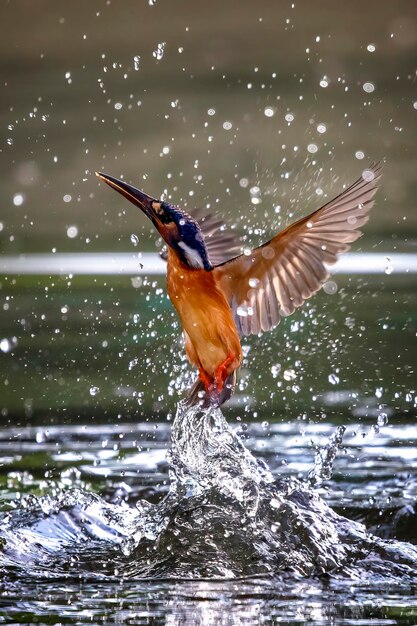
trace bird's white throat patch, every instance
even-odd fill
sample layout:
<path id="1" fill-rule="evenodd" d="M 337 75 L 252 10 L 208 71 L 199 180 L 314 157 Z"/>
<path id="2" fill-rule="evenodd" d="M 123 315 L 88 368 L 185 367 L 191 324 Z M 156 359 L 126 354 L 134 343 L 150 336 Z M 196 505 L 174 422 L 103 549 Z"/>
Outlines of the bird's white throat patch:
<path id="1" fill-rule="evenodd" d="M 204 268 L 204 263 L 199 252 L 181 241 L 177 244 L 181 247 L 190 266 L 194 268 Z"/>

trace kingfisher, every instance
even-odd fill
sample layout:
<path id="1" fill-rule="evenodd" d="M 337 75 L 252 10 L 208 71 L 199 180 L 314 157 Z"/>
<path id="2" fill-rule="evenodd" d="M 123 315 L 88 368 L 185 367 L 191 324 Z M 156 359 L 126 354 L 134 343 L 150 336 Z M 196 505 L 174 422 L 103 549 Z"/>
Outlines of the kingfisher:
<path id="1" fill-rule="evenodd" d="M 339 255 L 349 250 L 351 244 L 362 235 L 360 228 L 367 222 L 381 175 L 381 166 L 375 162 L 352 184 L 330 201 L 276 234 L 272 239 L 250 251 L 243 251 L 239 243 L 225 228 L 222 220 L 198 210 L 186 212 L 178 206 L 151 196 L 124 181 L 100 172 L 95 174 L 140 209 L 151 221 L 166 244 L 167 276 L 167 291 L 182 324 L 186 354 L 190 363 L 198 369 L 199 375 L 188 395 L 189 405 L 220 406 L 232 395 L 236 382 L 236 373 L 242 362 L 241 337 L 260 334 L 276 327 L 282 318 L 291 314 L 320 289 L 329 277 L 329 267 L 335 263 Z"/>

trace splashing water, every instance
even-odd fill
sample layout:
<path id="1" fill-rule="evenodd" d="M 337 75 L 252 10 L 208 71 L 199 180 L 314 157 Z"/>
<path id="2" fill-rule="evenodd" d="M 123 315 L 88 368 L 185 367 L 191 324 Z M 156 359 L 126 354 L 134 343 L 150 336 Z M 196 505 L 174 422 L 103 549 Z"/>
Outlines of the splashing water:
<path id="1" fill-rule="evenodd" d="M 320 484 L 323 480 L 329 480 L 332 474 L 333 464 L 336 458 L 337 453 L 341 445 L 346 428 L 340 425 L 329 439 L 328 443 L 323 446 L 318 448 L 316 452 L 314 466 L 308 474 L 308 478 L 312 486 Z"/>
<path id="2" fill-rule="evenodd" d="M 328 477 L 345 429 L 339 428 L 325 447 L 317 452 L 315 466 L 305 484 L 293 478 L 275 479 L 267 467 L 247 450 L 239 433 L 229 426 L 219 408 L 199 409 L 180 402 L 172 429 L 171 446 L 168 454 L 170 485 L 167 495 L 156 505 L 142 498 L 133 507 L 125 503 L 107 503 L 100 496 L 75 489 L 55 489 L 49 496 L 38 498 L 32 496 L 4 515 L 0 528 L 0 571 L 9 578 L 20 576 L 82 578 L 98 580 L 109 577 L 128 578 L 231 578 L 260 575 L 295 577 L 323 574 L 359 580 L 416 579 L 417 549 L 409 544 L 385 540 L 369 535 L 362 524 L 347 519 L 334 512 L 310 486 Z"/>
<path id="3" fill-rule="evenodd" d="M 158 61 L 162 60 L 165 50 L 166 42 L 161 42 L 157 44 L 157 48 L 152 53 L 154 58 Z"/>
<path id="4" fill-rule="evenodd" d="M 274 482 L 272 475 L 264 464 L 254 458 L 244 446 L 240 438 L 226 422 L 219 408 L 209 408 L 203 411 L 188 408 L 180 402 L 174 425 L 171 441 L 171 449 L 168 456 L 171 468 L 170 476 L 174 492 L 180 493 L 186 487 L 186 493 L 201 493 L 205 489 L 215 488 L 219 493 L 232 496 L 239 502 L 248 503 L 247 493 L 258 492 L 261 485 Z"/>

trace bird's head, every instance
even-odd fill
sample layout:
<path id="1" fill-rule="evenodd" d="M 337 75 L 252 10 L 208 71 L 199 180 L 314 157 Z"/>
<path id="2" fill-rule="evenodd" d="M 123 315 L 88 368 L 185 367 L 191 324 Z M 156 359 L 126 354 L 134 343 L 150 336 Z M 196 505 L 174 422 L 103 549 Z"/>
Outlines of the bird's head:
<path id="1" fill-rule="evenodd" d="M 120 193 L 143 211 L 152 222 L 168 246 L 175 251 L 182 261 L 191 268 L 211 270 L 212 266 L 209 260 L 203 234 L 197 222 L 178 207 L 167 202 L 155 199 L 136 188 L 123 181 L 102 173 L 97 173 L 98 177 Z"/>

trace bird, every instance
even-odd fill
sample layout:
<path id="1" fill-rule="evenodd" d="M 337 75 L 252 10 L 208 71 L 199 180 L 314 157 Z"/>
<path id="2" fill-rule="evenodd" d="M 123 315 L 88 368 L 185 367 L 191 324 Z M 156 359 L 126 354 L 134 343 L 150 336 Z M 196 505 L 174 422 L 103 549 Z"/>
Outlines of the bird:
<path id="1" fill-rule="evenodd" d="M 219 407 L 231 397 L 236 384 L 236 373 L 242 362 L 241 337 L 257 335 L 275 328 L 283 317 L 290 315 L 321 288 L 330 275 L 329 269 L 362 233 L 360 229 L 368 220 L 381 176 L 381 164 L 373 163 L 356 181 L 328 202 L 279 232 L 268 241 L 250 251 L 242 249 L 239 242 L 225 229 L 223 220 L 198 209 L 186 212 L 178 206 L 151 196 L 126 182 L 101 172 L 96 172 L 97 176 L 141 210 L 151 221 L 166 244 L 167 276 L 167 291 L 181 321 L 187 358 L 198 370 L 198 377 L 189 392 L 187 401 L 190 406 L 198 405 Z"/>

